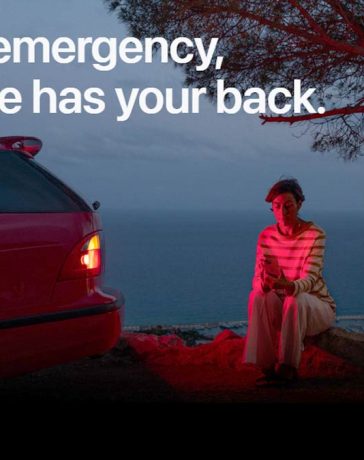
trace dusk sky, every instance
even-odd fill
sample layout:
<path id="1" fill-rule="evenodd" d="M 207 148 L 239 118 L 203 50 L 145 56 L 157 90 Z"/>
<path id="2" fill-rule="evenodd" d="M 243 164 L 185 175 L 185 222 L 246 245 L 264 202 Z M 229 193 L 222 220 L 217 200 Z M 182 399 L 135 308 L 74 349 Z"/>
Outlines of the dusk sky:
<path id="1" fill-rule="evenodd" d="M 1 87 L 16 87 L 22 92 L 24 99 L 23 110 L 17 115 L 1 115 L 1 135 L 33 135 L 41 138 L 45 144 L 38 160 L 71 185 L 90 201 L 98 199 L 104 208 L 139 209 L 265 209 L 264 197 L 268 187 L 283 175 L 297 177 L 306 193 L 306 210 L 353 210 L 364 212 L 363 178 L 364 174 L 363 158 L 347 164 L 333 152 L 322 155 L 309 150 L 313 138 L 303 127 L 268 125 L 262 126 L 257 116 L 244 114 L 234 115 L 218 115 L 213 104 L 205 99 L 199 114 L 189 115 L 170 115 L 166 111 L 154 116 L 135 111 L 128 121 L 119 124 L 116 120 L 118 110 L 114 87 L 120 87 L 129 90 L 133 87 L 172 87 L 178 92 L 183 86 L 183 71 L 170 64 L 157 63 L 129 65 L 121 63 L 111 72 L 100 72 L 94 69 L 89 59 L 85 64 L 0 64 Z M 14 37 L 31 36 L 44 36 L 51 40 L 61 36 L 72 37 L 115 37 L 122 39 L 128 35 L 126 26 L 119 23 L 115 15 L 109 13 L 102 0 L 19 0 L 12 2 L 1 0 L 2 21 L 1 36 L 10 40 Z M 107 95 L 105 112 L 99 115 L 79 114 L 75 115 L 33 114 L 31 105 L 32 81 L 37 77 L 43 84 L 59 90 L 71 86 L 83 89 L 96 86 L 102 88 Z"/>

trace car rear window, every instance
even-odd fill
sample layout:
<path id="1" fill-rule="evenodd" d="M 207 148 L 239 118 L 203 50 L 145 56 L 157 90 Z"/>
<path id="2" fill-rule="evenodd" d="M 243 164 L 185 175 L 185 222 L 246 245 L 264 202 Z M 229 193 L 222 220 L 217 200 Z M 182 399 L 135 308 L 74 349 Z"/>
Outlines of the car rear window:
<path id="1" fill-rule="evenodd" d="M 18 152 L 8 151 L 0 151 L 0 213 L 19 212 L 24 213 L 47 212 L 69 212 L 90 211 L 91 209 L 84 200 L 45 168 L 41 166 L 33 160 Z"/>

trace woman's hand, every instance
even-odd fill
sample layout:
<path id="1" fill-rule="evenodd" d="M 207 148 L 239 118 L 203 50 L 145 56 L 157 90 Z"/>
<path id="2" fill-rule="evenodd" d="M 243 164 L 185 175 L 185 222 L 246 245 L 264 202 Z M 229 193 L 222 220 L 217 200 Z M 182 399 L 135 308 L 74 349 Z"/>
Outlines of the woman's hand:
<path id="1" fill-rule="evenodd" d="M 294 283 L 290 281 L 287 280 L 282 270 L 280 270 L 280 275 L 279 277 L 275 277 L 266 273 L 264 275 L 263 282 L 263 290 L 265 289 L 264 288 L 275 289 L 281 289 L 285 290 L 287 296 L 288 295 L 292 295 L 294 291 Z"/>

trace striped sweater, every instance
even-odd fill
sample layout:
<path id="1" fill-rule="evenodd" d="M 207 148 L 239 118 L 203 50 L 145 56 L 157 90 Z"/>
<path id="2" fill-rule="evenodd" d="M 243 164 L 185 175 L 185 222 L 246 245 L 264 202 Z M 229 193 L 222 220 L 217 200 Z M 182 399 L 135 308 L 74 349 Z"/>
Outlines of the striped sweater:
<path id="1" fill-rule="evenodd" d="M 292 237 L 285 236 L 279 230 L 276 224 L 266 227 L 259 235 L 258 240 L 254 279 L 253 280 L 253 288 L 260 290 L 262 286 L 263 269 L 262 264 L 263 259 L 267 259 L 282 270 L 287 280 L 294 282 L 294 290 L 293 295 L 297 295 L 302 292 L 306 292 L 314 295 L 326 302 L 330 304 L 331 308 L 336 312 L 336 307 L 335 302 L 329 293 L 322 274 L 326 235 L 323 229 L 311 222 L 307 222 L 307 224 L 301 232 Z M 282 294 L 282 291 L 277 293 Z"/>

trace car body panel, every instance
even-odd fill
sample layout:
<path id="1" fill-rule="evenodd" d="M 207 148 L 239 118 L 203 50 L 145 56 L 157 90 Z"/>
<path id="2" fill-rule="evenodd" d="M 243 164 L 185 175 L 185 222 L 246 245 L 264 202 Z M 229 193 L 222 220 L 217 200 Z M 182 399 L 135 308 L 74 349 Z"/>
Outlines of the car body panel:
<path id="1" fill-rule="evenodd" d="M 54 304 L 52 300 L 61 269 L 68 255 L 76 244 L 86 235 L 91 234 L 100 229 L 100 222 L 94 213 L 62 213 L 6 214 L 0 213 L 0 320 L 5 319 L 9 316 L 14 317 L 22 315 L 26 312 L 30 314 L 48 310 Z M 68 303 L 72 297 L 72 285 L 76 286 L 73 298 L 78 298 L 80 291 L 77 287 L 79 280 L 72 280 L 73 282 L 67 284 L 69 291 L 63 291 L 66 298 L 64 303 Z M 97 283 L 86 279 L 81 284 L 84 293 L 92 293 Z M 62 298 L 58 293 L 56 304 L 62 304 Z M 88 285 L 94 285 L 90 289 Z"/>
<path id="2" fill-rule="evenodd" d="M 14 377 L 29 372 L 79 359 L 86 356 L 105 353 L 116 345 L 120 337 L 120 311 L 116 309 L 109 312 L 98 314 L 92 314 L 64 320 L 49 320 L 44 322 L 15 327 L 9 327 L 5 329 L 0 329 L 0 378 Z"/>
<path id="3" fill-rule="evenodd" d="M 34 161 L 32 153 L 37 153 L 41 145 L 36 138 L 16 136 L 0 139 L 0 159 L 2 163 L 0 186 L 1 199 L 0 214 L 0 377 L 10 377 L 78 359 L 87 356 L 104 353 L 114 346 L 120 337 L 124 314 L 124 298 L 120 292 L 103 286 L 103 262 L 104 250 L 102 226 L 99 215 L 76 193 L 50 172 Z M 98 234 L 101 244 L 96 247 L 101 259 L 101 268 L 98 255 L 96 269 L 86 263 L 82 266 L 84 254 L 88 254 L 88 240 Z M 68 260 L 76 260 L 77 276 L 68 270 Z"/>

